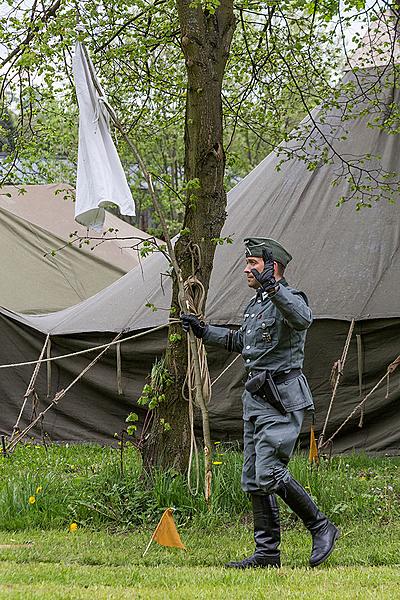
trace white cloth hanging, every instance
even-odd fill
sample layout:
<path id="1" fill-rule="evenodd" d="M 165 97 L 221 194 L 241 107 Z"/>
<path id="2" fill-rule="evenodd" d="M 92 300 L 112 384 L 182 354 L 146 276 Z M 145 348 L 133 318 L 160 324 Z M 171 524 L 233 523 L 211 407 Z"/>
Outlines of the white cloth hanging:
<path id="1" fill-rule="evenodd" d="M 93 65 L 81 42 L 76 42 L 73 68 L 79 111 L 79 136 L 75 215 L 75 220 L 86 227 L 101 230 L 104 223 L 105 215 L 104 207 L 111 204 L 117 205 L 123 215 L 135 216 L 135 209 L 133 199 L 116 149 L 110 134 L 108 116 L 104 104 L 106 100 L 104 94 L 100 96 L 92 80 L 96 77 Z M 100 83 L 95 79 L 99 90 L 101 90 Z"/>

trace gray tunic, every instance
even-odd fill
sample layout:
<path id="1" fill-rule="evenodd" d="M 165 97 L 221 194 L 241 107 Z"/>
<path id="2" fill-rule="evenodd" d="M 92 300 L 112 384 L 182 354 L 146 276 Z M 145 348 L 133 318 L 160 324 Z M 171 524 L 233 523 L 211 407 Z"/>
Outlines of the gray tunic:
<path id="1" fill-rule="evenodd" d="M 245 311 L 243 323 L 238 332 L 227 328 L 208 325 L 203 340 L 209 343 L 221 345 L 228 349 L 242 354 L 248 375 L 264 370 L 269 370 L 274 375 L 288 372 L 293 369 L 301 369 L 303 365 L 306 331 L 312 321 L 312 314 L 304 294 L 288 286 L 287 282 L 282 278 L 278 291 L 272 296 L 259 293 L 251 300 Z M 288 414 L 283 415 L 261 398 L 250 394 L 246 389 L 243 394 L 244 444 L 244 463 L 242 477 L 242 486 L 244 491 L 254 493 L 273 493 L 288 476 L 287 466 L 295 446 L 302 424 L 305 410 L 313 408 L 312 395 L 305 377 L 302 373 L 298 377 L 277 385 L 283 403 Z"/>
<path id="2" fill-rule="evenodd" d="M 223 346 L 229 350 L 241 353 L 244 360 L 247 374 L 266 369 L 275 374 L 289 371 L 303 366 L 306 331 L 312 322 L 312 314 L 304 294 L 288 286 L 286 280 L 282 279 L 278 291 L 270 298 L 266 293 L 254 296 L 245 310 L 242 327 L 236 332 L 227 328 L 208 325 L 203 341 Z M 277 385 L 283 404 L 288 412 L 306 408 L 313 408 L 312 396 L 305 376 L 301 375 L 297 378 Z M 264 412 L 265 402 L 252 396 L 245 390 L 243 394 L 243 419 L 247 420 Z"/>

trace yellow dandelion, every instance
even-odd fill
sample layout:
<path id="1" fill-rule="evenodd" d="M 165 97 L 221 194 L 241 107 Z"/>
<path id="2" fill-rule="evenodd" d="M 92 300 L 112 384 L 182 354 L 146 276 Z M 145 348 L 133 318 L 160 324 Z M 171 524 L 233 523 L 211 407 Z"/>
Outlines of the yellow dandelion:
<path id="1" fill-rule="evenodd" d="M 76 522 L 72 522 L 69 526 L 69 532 L 73 532 L 77 531 L 78 527 L 78 524 Z"/>
<path id="2" fill-rule="evenodd" d="M 28 501 L 30 505 L 33 505 L 36 501 L 35 495 L 34 497 L 33 495 L 29 497 Z"/>
<path id="3" fill-rule="evenodd" d="M 43 489 L 42 486 L 38 486 L 36 489 L 36 495 L 40 493 L 42 490 Z"/>
<path id="4" fill-rule="evenodd" d="M 222 463 L 222 461 L 213 461 L 213 463 L 211 464 L 216 465 L 221 465 Z"/>

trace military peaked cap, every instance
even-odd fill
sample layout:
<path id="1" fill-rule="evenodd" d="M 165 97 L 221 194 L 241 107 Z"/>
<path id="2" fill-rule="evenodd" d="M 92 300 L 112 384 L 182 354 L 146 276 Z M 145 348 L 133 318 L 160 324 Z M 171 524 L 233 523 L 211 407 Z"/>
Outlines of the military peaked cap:
<path id="1" fill-rule="evenodd" d="M 285 250 L 285 248 L 275 240 L 267 238 L 255 238 L 245 238 L 244 242 L 245 246 L 246 256 L 264 257 L 263 250 L 266 249 L 271 252 L 274 260 L 280 263 L 285 267 L 292 259 L 291 254 Z"/>

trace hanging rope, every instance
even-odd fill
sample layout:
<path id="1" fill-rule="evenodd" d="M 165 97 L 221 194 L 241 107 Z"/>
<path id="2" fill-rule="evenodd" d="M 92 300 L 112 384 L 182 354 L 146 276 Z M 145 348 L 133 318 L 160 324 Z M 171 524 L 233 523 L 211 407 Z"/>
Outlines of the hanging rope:
<path id="1" fill-rule="evenodd" d="M 331 374 L 331 383 L 333 383 L 333 389 L 332 394 L 327 413 L 324 424 L 323 429 L 318 441 L 318 449 L 322 448 L 326 431 L 334 401 L 336 396 L 337 391 L 340 379 L 342 375 L 348 352 L 352 335 L 354 328 L 355 320 L 354 318 L 351 322 L 350 326 L 344 347 L 340 360 L 335 362 Z"/>
<path id="2" fill-rule="evenodd" d="M 199 490 L 200 480 L 200 471 L 199 456 L 194 429 L 194 406 L 192 392 L 193 392 L 192 387 L 193 386 L 191 377 L 192 373 L 191 356 L 190 346 L 188 343 L 187 348 L 187 371 L 184 384 L 182 388 L 182 395 L 188 400 L 188 409 L 190 429 L 190 448 L 187 475 L 187 482 L 189 490 L 193 495 L 197 495 Z M 192 477 L 193 459 L 195 462 L 195 487 L 192 486 Z M 185 395 L 185 387 L 187 386 L 189 392 L 187 398 Z"/>
<path id="3" fill-rule="evenodd" d="M 194 314 L 201 320 L 205 317 L 203 315 L 205 294 L 204 285 L 194 276 L 190 276 L 184 283 L 184 288 L 188 301 L 190 312 Z M 204 345 L 202 340 L 196 338 L 197 354 L 199 359 L 203 394 L 204 401 L 208 404 L 211 397 L 211 385 L 206 353 Z M 190 394 L 194 395 L 194 389 L 192 385 L 189 385 L 189 381 L 194 382 L 194 358 L 190 349 L 189 356 L 190 358 L 188 364 L 187 373 L 184 384 L 184 389 L 188 389 L 188 394 L 184 393 L 184 398 L 189 399 Z"/>
<path id="4" fill-rule="evenodd" d="M 192 494 L 197 495 L 199 488 L 199 459 L 197 446 L 194 429 L 194 404 L 201 408 L 196 401 L 194 369 L 195 368 L 194 359 L 191 346 L 188 345 L 187 371 L 184 383 L 182 389 L 182 395 L 188 401 L 191 436 L 189 462 L 187 477 L 188 486 Z M 211 398 L 211 388 L 226 372 L 235 362 L 241 355 L 238 354 L 229 364 L 217 377 L 212 383 L 211 381 L 208 367 L 206 351 L 202 339 L 196 339 L 197 351 L 200 368 L 202 383 L 202 388 L 204 401 L 208 404 Z M 204 286 L 194 274 L 184 282 L 184 287 L 189 306 L 190 312 L 194 314 L 201 320 L 203 319 L 205 295 Z M 192 477 L 193 461 L 195 461 L 195 487 L 192 486 Z M 196 271 L 194 260 L 192 262 L 192 272 Z M 197 255 L 198 261 L 200 256 L 198 248 Z"/>
<path id="5" fill-rule="evenodd" d="M 192 494 L 197 494 L 199 489 L 200 472 L 199 469 L 199 458 L 194 429 L 194 403 L 201 409 L 201 407 L 197 401 L 195 374 L 195 357 L 192 355 L 194 350 L 192 345 L 188 344 L 187 353 L 187 370 L 185 380 L 182 387 L 182 395 L 188 401 L 189 411 L 189 418 L 191 435 L 189 461 L 187 476 L 188 486 Z M 192 253 L 192 269 L 193 275 L 186 279 L 184 283 L 184 289 L 188 304 L 189 311 L 194 314 L 200 319 L 203 319 L 204 304 L 205 298 L 205 290 L 201 281 L 194 275 L 195 269 L 194 259 Z M 202 397 L 207 406 L 211 397 L 211 384 L 205 348 L 202 340 L 196 338 L 195 352 L 197 353 L 197 359 L 200 369 L 202 388 Z M 193 459 L 195 463 L 196 484 L 193 488 L 191 481 L 192 477 Z M 200 259 L 199 250 L 197 247 L 197 258 Z"/>

